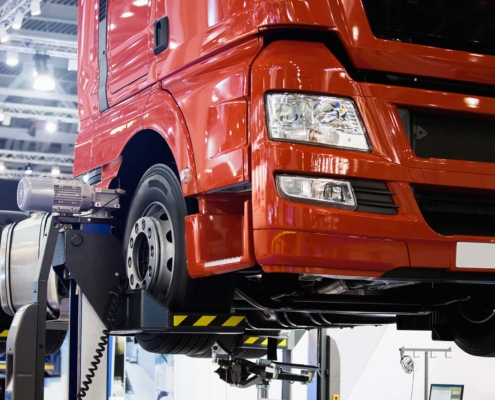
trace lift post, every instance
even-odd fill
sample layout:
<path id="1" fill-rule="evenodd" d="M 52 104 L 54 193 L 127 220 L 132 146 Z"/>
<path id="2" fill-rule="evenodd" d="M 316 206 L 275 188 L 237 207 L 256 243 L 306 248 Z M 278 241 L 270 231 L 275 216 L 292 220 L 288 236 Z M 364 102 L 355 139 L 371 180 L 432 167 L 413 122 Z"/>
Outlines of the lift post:
<path id="1" fill-rule="evenodd" d="M 50 216 L 47 221 L 46 230 L 42 238 L 42 245 L 36 273 L 37 278 L 33 284 L 33 303 L 21 307 L 16 313 L 12 322 L 7 339 L 6 358 L 7 363 L 6 384 L 6 399 L 13 400 L 42 400 L 44 387 L 44 371 L 47 297 L 47 283 L 57 242 L 58 235 L 61 225 L 57 218 Z"/>

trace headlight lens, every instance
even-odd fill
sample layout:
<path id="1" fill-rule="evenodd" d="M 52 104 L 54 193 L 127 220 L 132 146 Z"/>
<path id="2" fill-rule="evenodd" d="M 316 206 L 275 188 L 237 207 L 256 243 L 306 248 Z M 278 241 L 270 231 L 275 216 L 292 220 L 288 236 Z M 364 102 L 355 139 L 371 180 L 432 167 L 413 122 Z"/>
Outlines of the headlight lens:
<path id="1" fill-rule="evenodd" d="M 350 182 L 343 180 L 337 180 L 331 179 L 299 176 L 283 175 L 276 175 L 276 183 L 279 194 L 283 197 L 290 200 L 315 204 L 319 204 L 339 208 L 353 210 L 357 209 L 357 202 Z"/>
<path id="2" fill-rule="evenodd" d="M 269 93 L 266 97 L 266 105 L 268 124 L 269 139 L 294 142 L 298 142 L 363 151 L 370 151 L 364 126 L 358 114 L 356 106 L 352 100 L 336 97 L 288 93 L 281 94 Z"/>

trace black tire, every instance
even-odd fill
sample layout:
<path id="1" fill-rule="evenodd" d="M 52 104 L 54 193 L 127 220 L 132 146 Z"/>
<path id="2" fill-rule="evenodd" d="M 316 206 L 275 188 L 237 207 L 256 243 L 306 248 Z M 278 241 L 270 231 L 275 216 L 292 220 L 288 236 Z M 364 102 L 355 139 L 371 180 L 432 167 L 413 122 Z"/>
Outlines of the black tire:
<path id="1" fill-rule="evenodd" d="M 495 313 L 492 308 L 477 301 L 472 301 L 450 307 L 446 314 L 447 323 L 454 337 L 454 341 L 462 350 L 471 355 L 482 357 L 495 357 Z"/>
<path id="2" fill-rule="evenodd" d="M 224 351 L 234 357 L 252 359 L 265 357 L 267 354 L 267 349 L 249 349 L 239 348 L 242 344 L 243 335 L 220 335 L 217 343 Z M 269 330 L 265 331 L 260 330 L 247 333 L 246 334 L 257 336 L 279 336 L 280 331 Z"/>
<path id="3" fill-rule="evenodd" d="M 170 280 L 168 283 L 157 282 L 157 286 L 149 287 L 149 292 L 172 311 L 217 312 L 228 312 L 232 303 L 235 287 L 234 278 L 231 274 L 193 280 L 188 276 L 185 246 L 185 230 L 184 219 L 187 214 L 186 204 L 184 199 L 179 181 L 173 171 L 165 165 L 157 164 L 150 168 L 143 176 L 139 183 L 133 198 L 127 218 L 124 237 L 124 250 L 125 254 L 136 221 L 146 216 L 148 211 L 162 208 L 164 212 L 167 223 L 170 227 L 173 249 L 173 256 L 164 262 L 160 261 L 159 268 L 168 268 L 170 272 L 166 272 Z M 170 334 L 141 333 L 136 335 L 136 339 L 143 349 L 150 352 L 165 354 L 198 354 L 203 353 L 211 347 L 217 339 L 217 335 Z"/>
<path id="4" fill-rule="evenodd" d="M 61 330 L 47 330 L 45 340 L 45 355 L 50 355 L 55 353 L 60 350 L 61 346 L 62 346 L 67 334 L 67 331 Z"/>
<path id="5" fill-rule="evenodd" d="M 61 347 L 65 339 L 67 331 L 57 330 L 46 330 L 45 347 L 45 354 L 50 355 L 56 353 Z M 0 355 L 6 353 L 6 340 L 0 342 Z"/>

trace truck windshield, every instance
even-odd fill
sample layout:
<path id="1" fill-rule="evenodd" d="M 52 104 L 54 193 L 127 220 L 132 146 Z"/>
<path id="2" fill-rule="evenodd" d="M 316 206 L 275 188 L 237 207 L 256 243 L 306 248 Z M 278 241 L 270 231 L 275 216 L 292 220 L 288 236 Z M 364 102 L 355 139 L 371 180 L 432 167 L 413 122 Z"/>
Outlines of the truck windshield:
<path id="1" fill-rule="evenodd" d="M 401 41 L 423 45 L 487 54 L 495 54 L 495 1 L 491 0 L 362 0 L 373 34 L 378 38 Z"/>

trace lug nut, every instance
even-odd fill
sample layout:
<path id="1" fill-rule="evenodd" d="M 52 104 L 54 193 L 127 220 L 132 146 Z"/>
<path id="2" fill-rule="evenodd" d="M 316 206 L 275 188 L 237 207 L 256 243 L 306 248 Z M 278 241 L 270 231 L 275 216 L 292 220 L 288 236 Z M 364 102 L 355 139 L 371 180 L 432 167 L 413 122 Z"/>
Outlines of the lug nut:
<path id="1" fill-rule="evenodd" d="M 154 246 L 151 246 L 150 253 L 152 258 L 153 256 L 154 258 Z"/>
<path id="2" fill-rule="evenodd" d="M 130 240 L 130 247 L 132 250 L 134 243 L 134 241 L 132 237 Z"/>
<path id="3" fill-rule="evenodd" d="M 143 218 L 142 223 L 142 229 L 145 230 L 146 226 L 146 222 Z"/>
<path id="4" fill-rule="evenodd" d="M 148 272 L 150 277 L 152 276 L 152 268 L 150 265 L 149 268 Z"/>
<path id="5" fill-rule="evenodd" d="M 135 227 L 135 233 L 138 233 L 139 229 L 139 226 L 136 222 Z"/>
<path id="6" fill-rule="evenodd" d="M 148 239 L 152 239 L 151 238 L 152 233 L 151 228 L 148 228 Z"/>
<path id="7" fill-rule="evenodd" d="M 128 267 L 131 268 L 132 266 L 132 260 L 129 256 L 128 261 Z"/>
<path id="8" fill-rule="evenodd" d="M 130 281 L 131 285 L 134 285 L 134 275 L 131 275 Z"/>

